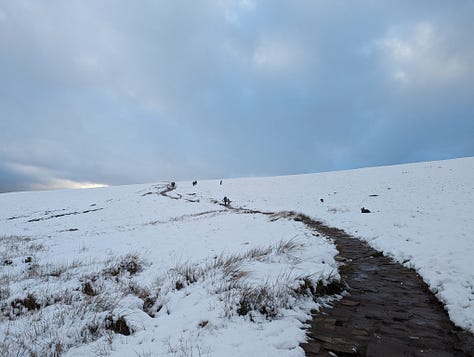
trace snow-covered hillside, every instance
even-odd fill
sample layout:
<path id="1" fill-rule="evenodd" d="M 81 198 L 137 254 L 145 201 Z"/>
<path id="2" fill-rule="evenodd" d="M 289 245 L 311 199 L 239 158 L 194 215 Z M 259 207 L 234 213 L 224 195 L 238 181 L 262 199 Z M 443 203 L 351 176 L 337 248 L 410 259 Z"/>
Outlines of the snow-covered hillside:
<path id="1" fill-rule="evenodd" d="M 406 265 L 415 268 L 443 303 L 455 324 L 474 332 L 474 271 L 470 266 L 474 253 L 474 157 L 446 161 L 295 176 L 223 180 L 199 181 L 196 187 L 190 182 L 177 182 L 175 190 L 168 190 L 168 183 L 112 187 L 86 190 L 0 194 L 0 310 L 0 354 L 33 350 L 42 354 L 58 352 L 73 355 L 108 353 L 115 355 L 229 355 L 296 356 L 304 353 L 298 345 L 306 338 L 302 328 L 311 311 L 325 300 L 313 301 L 305 288 L 338 279 L 335 246 L 325 238 L 307 230 L 303 224 L 276 214 L 264 214 L 251 211 L 272 212 L 292 211 L 301 212 L 352 233 Z M 232 207 L 249 209 L 234 210 L 219 204 L 224 196 L 230 197 Z M 360 208 L 367 207 L 372 213 L 362 214 Z"/>

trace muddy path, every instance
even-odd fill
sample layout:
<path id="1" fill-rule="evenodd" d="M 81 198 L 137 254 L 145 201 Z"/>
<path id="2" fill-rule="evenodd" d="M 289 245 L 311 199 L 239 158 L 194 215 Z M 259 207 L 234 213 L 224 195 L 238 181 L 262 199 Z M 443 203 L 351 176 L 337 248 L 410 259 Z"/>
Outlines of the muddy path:
<path id="1" fill-rule="evenodd" d="M 304 215 L 299 214 L 294 219 L 302 222 L 311 230 L 316 231 L 334 240 L 339 252 L 337 259 L 341 262 L 340 274 L 346 286 L 346 296 L 329 307 L 314 313 L 307 332 L 310 340 L 302 346 L 308 356 L 468 356 L 474 356 L 474 336 L 454 325 L 450 320 L 443 306 L 429 290 L 428 286 L 414 270 L 408 269 L 372 248 L 367 244 L 349 235 L 340 229 L 329 227 Z"/>

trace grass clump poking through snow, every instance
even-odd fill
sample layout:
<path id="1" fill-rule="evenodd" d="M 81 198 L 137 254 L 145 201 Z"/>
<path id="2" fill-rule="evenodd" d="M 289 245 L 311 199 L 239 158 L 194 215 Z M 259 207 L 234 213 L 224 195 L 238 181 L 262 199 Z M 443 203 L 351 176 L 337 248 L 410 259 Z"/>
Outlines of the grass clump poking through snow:
<path id="1" fill-rule="evenodd" d="M 244 316 L 253 311 L 258 311 L 259 313 L 267 318 L 273 318 L 277 316 L 280 308 L 289 308 L 289 294 L 290 290 L 288 289 L 286 284 L 282 284 L 274 283 L 275 284 L 263 283 L 265 284 L 253 286 L 243 284 L 232 287 L 238 289 L 237 296 L 239 296 L 239 300 L 236 311 L 239 316 Z"/>
<path id="2" fill-rule="evenodd" d="M 328 290 L 320 289 L 320 286 L 335 286 L 339 283 L 335 281 L 327 284 L 320 280 L 314 279 L 312 275 L 300 276 L 296 276 L 290 272 L 288 272 L 273 279 L 269 279 L 257 284 L 250 284 L 244 280 L 235 282 L 231 282 L 224 288 L 226 305 L 226 314 L 229 318 L 235 314 L 242 316 L 249 316 L 251 321 L 254 321 L 255 314 L 257 313 L 266 319 L 272 319 L 278 317 L 282 310 L 289 310 L 294 309 L 301 299 L 307 298 L 316 299 L 323 296 L 341 293 L 342 289 L 336 289 Z"/>
<path id="3" fill-rule="evenodd" d="M 116 333 L 121 334 L 127 336 L 131 334 L 131 331 L 126 321 L 124 316 L 119 316 L 118 318 L 114 318 L 112 315 L 108 315 L 105 320 L 106 324 L 105 323 L 106 328 L 115 332 Z"/>
<path id="4" fill-rule="evenodd" d="M 152 295 L 149 289 L 141 286 L 133 280 L 133 275 L 143 270 L 144 262 L 136 253 L 108 260 L 102 269 L 100 263 L 75 261 L 69 264 L 42 264 L 41 260 L 35 258 L 36 264 L 27 264 L 13 257 L 13 264 L 8 267 L 12 272 L 2 272 L 1 279 L 2 283 L 0 309 L 0 356 L 59 356 L 71 348 L 86 344 L 94 344 L 103 352 L 109 348 L 115 333 L 127 336 L 132 335 L 136 327 L 128 321 L 127 313 L 141 303 L 144 311 L 151 315 L 157 311 L 156 303 L 157 296 Z M 89 269 L 89 274 L 83 274 Z M 35 273 L 31 272 L 32 265 Z"/>
<path id="5" fill-rule="evenodd" d="M 115 325 L 110 324 L 115 321 L 110 318 L 110 312 L 117 311 L 119 296 L 96 296 L 91 298 L 79 295 L 80 292 L 67 290 L 55 296 L 57 301 L 53 304 L 46 306 L 39 304 L 34 296 L 29 294 L 25 299 L 13 301 L 23 308 L 23 312 L 12 319 L 8 325 L 7 331 L 3 330 L 4 338 L 0 342 L 0 355 L 5 356 L 25 355 L 30 356 L 59 356 L 65 351 L 72 347 L 96 341 L 107 335 L 107 329 L 117 330 Z"/>
<path id="6" fill-rule="evenodd" d="M 127 273 L 133 275 L 143 271 L 143 261 L 138 254 L 128 254 L 117 261 L 112 259 L 110 266 L 106 268 L 104 272 L 112 276 L 116 276 L 120 274 Z"/>
<path id="7" fill-rule="evenodd" d="M 30 293 L 28 293 L 26 297 L 22 299 L 15 299 L 15 300 L 11 302 L 11 306 L 14 313 L 17 316 L 21 314 L 21 311 L 28 310 L 26 311 L 39 310 L 40 308 L 40 304 L 38 304 L 36 299 L 34 295 Z"/>
<path id="8" fill-rule="evenodd" d="M 326 289 L 322 287 L 331 286 L 336 282 L 328 284 L 321 274 L 316 280 L 313 275 L 299 275 L 293 269 L 303 260 L 296 257 L 295 253 L 303 248 L 303 244 L 295 240 L 279 242 L 269 247 L 255 247 L 244 252 L 228 255 L 222 254 L 202 263 L 194 263 L 188 262 L 177 264 L 167 271 L 163 276 L 158 279 L 158 285 L 162 286 L 163 298 L 166 302 L 172 299 L 172 295 L 186 289 L 186 296 L 191 293 L 193 286 L 204 286 L 211 296 L 216 296 L 220 302 L 221 316 L 229 319 L 238 316 L 248 316 L 252 322 L 259 316 L 265 319 L 273 319 L 279 316 L 282 310 L 292 309 L 299 304 L 299 300 L 308 298 L 313 299 L 326 293 L 335 293 L 334 289 Z M 254 275 L 253 270 L 263 269 L 264 272 L 276 262 L 281 266 L 281 270 L 276 271 L 269 268 L 267 275 L 259 277 Z"/>

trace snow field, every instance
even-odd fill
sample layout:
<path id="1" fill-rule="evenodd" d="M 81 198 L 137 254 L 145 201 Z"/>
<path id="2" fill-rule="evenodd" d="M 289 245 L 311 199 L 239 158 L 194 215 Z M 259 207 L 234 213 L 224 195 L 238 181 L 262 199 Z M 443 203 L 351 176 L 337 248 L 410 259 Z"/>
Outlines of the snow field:
<path id="1" fill-rule="evenodd" d="M 152 355 L 240 355 L 257 351 L 262 355 L 294 356 L 304 354 L 298 345 L 306 338 L 302 328 L 310 310 L 319 307 L 305 287 L 339 278 L 334 257 L 337 252 L 330 242 L 307 231 L 301 223 L 254 214 L 236 214 L 206 200 L 202 203 L 177 200 L 155 194 L 143 196 L 138 187 L 122 187 L 111 201 L 108 192 L 98 190 L 96 194 L 105 193 L 102 201 L 94 194 L 94 203 L 82 196 L 76 201 L 67 200 L 68 206 L 46 206 L 43 200 L 31 201 L 28 209 L 17 208 L 4 218 L 6 235 L 1 238 L 1 260 L 11 260 L 11 264 L 3 266 L 0 278 L 6 287 L 1 306 L 0 331 L 5 339 L 0 343 L 2 355 L 35 353 L 41 355 L 63 354 L 70 356 L 105 354 L 121 356 Z M 25 230 L 30 236 L 13 236 Z M 72 193 L 64 190 L 56 195 L 68 195 Z M 84 213 L 90 207 L 97 210 Z M 135 194 L 128 197 L 131 188 Z M 127 327 L 120 326 L 124 320 Z"/>
<path id="2" fill-rule="evenodd" d="M 474 157 L 459 159 L 316 174 L 278 177 L 226 180 L 224 190 L 213 182 L 206 183 L 207 195 L 214 195 L 221 189 L 235 202 L 254 208 L 271 211 L 290 210 L 302 212 L 327 224 L 343 229 L 403 264 L 416 270 L 422 277 L 439 300 L 444 304 L 452 321 L 459 326 L 474 333 L 474 270 L 471 265 L 474 258 Z M 363 206 L 370 209 L 371 214 L 362 214 L 360 210 Z"/>
<path id="3" fill-rule="evenodd" d="M 306 339 L 302 328 L 311 310 L 324 302 L 322 298 L 316 302 L 301 288 L 339 278 L 334 256 L 338 253 L 330 241 L 312 234 L 301 222 L 227 209 L 217 203 L 226 195 L 232 200 L 232 206 L 266 212 L 297 211 L 345 230 L 407 266 L 416 269 L 446 308 L 454 323 L 474 333 L 474 274 L 471 264 L 474 254 L 474 157 L 445 161 L 296 176 L 224 180 L 199 181 L 195 188 L 190 182 L 178 182 L 176 190 L 165 193 L 166 184 L 120 186 L 91 190 L 15 193 L 0 195 L 0 294 L 1 300 L 0 333 L 0 354 L 34 352 L 39 354 L 143 356 L 174 355 L 179 356 L 304 355 L 298 344 Z M 125 336 L 121 320 L 125 322 L 131 333 Z M 361 214 L 361 206 L 370 209 L 371 214 Z"/>

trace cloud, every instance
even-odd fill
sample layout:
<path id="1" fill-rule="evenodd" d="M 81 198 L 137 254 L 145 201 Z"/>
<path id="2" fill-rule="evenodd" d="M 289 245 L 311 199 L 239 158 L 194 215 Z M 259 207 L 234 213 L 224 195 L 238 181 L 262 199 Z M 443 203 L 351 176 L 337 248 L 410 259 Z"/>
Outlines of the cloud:
<path id="1" fill-rule="evenodd" d="M 264 39 L 255 49 L 252 56 L 252 60 L 258 71 L 271 71 L 279 75 L 283 75 L 287 72 L 304 71 L 310 63 L 309 53 L 306 53 L 305 46 L 299 42 L 297 38 L 277 38 L 275 39 Z"/>
<path id="2" fill-rule="evenodd" d="M 32 184 L 30 189 L 37 190 L 42 190 L 65 189 L 83 189 L 94 188 L 107 187 L 108 185 L 98 183 L 88 182 L 78 182 L 70 180 L 60 179 L 52 179 L 44 184 Z"/>
<path id="3" fill-rule="evenodd" d="M 416 88 L 434 86 L 443 87 L 447 85 L 456 85 L 461 81 L 474 77 L 474 69 L 472 65 L 474 61 L 474 48 L 466 47 L 463 42 L 457 47 L 450 46 L 451 40 L 449 30 L 447 34 L 443 32 L 433 24 L 426 22 L 420 22 L 408 30 L 397 28 L 390 29 L 387 35 L 376 41 L 377 48 L 380 53 L 382 61 L 388 72 L 389 77 L 400 85 L 406 87 L 412 87 Z"/>
<path id="4" fill-rule="evenodd" d="M 59 177 L 61 173 L 42 167 L 30 165 L 25 165 L 11 162 L 0 164 L 0 192 L 31 190 L 45 190 L 65 188 L 77 189 L 88 188 L 95 188 L 108 186 L 105 184 L 90 182 L 81 182 Z"/>
<path id="5" fill-rule="evenodd" d="M 364 0 L 359 2 L 212 0 L 180 2 L 158 1 L 61 1 L 43 2 L 22 0 L 0 4 L 0 168 L 0 187 L 33 187 L 71 185 L 68 181 L 115 184 L 237 176 L 291 174 L 428 159 L 473 155 L 472 139 L 467 134 L 473 131 L 474 91 L 471 5 L 467 2 L 422 1 L 414 3 Z M 34 172 L 26 172 L 18 167 L 40 168 Z"/>

